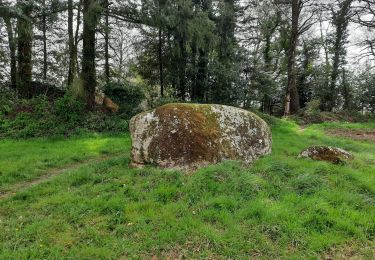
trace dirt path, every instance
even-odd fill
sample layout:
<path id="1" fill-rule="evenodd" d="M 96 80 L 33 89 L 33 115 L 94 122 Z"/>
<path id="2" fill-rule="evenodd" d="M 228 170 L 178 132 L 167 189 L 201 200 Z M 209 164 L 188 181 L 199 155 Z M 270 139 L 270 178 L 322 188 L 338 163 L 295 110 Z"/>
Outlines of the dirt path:
<path id="1" fill-rule="evenodd" d="M 6 199 L 20 192 L 32 187 L 52 180 L 56 177 L 67 172 L 81 168 L 87 166 L 91 164 L 95 164 L 115 158 L 119 157 L 119 154 L 114 154 L 112 155 L 107 155 L 90 159 L 80 162 L 67 165 L 62 168 L 57 168 L 51 169 L 47 171 L 36 179 L 29 180 L 18 183 L 11 185 L 5 192 L 0 191 L 0 200 Z"/>
<path id="2" fill-rule="evenodd" d="M 297 133 L 303 133 L 307 128 L 307 126 L 305 125 L 300 125 L 297 131 Z"/>
<path id="3" fill-rule="evenodd" d="M 329 129 L 325 132 L 329 135 L 337 137 L 342 137 L 349 138 L 354 140 L 363 141 L 370 141 L 375 142 L 375 130 L 352 129 Z"/>

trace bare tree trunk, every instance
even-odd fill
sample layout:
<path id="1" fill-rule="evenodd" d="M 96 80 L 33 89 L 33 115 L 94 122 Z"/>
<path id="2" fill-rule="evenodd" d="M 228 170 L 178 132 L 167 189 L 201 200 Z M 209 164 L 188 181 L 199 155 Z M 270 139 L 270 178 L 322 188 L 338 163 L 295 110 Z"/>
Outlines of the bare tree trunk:
<path id="1" fill-rule="evenodd" d="M 327 38 L 324 38 L 323 27 L 323 20 L 322 15 L 321 13 L 319 18 L 320 28 L 320 34 L 321 44 L 323 47 L 325 60 L 324 69 L 324 81 L 323 86 L 324 90 L 323 93 L 320 93 L 321 97 L 320 98 L 321 100 L 325 99 L 330 87 L 330 71 L 329 50 L 328 42 Z M 326 108 L 327 104 L 323 104 L 326 102 L 322 102 L 320 106 L 323 111 Z M 325 33 L 328 34 L 328 32 Z"/>
<path id="2" fill-rule="evenodd" d="M 163 59 L 162 50 L 163 43 L 162 34 L 162 30 L 163 29 L 159 28 L 159 43 L 158 50 L 159 68 L 160 86 L 160 93 L 161 97 L 164 97 L 164 83 L 163 66 L 163 62 L 162 57 Z"/>
<path id="3" fill-rule="evenodd" d="M 68 30 L 69 42 L 68 40 L 69 48 L 69 63 L 68 82 L 68 86 L 72 86 L 73 80 L 76 75 L 76 65 L 75 44 L 73 30 L 73 21 L 74 17 L 73 6 L 73 0 L 69 0 L 68 3 Z"/>
<path id="4" fill-rule="evenodd" d="M 344 99 L 343 109 L 347 111 L 350 111 L 352 108 L 352 104 L 351 100 L 352 100 L 351 94 L 350 83 L 348 82 L 345 69 L 343 69 L 342 72 L 342 95 Z"/>
<path id="5" fill-rule="evenodd" d="M 272 37 L 274 34 L 278 26 L 279 22 L 279 17 L 276 22 L 274 24 L 270 25 L 267 26 L 267 30 L 265 32 L 263 36 L 265 39 L 265 45 L 263 53 L 263 57 L 265 65 L 265 69 L 268 73 L 272 71 L 272 58 L 271 51 L 272 51 L 271 47 L 272 41 Z M 272 99 L 270 96 L 268 91 L 267 90 L 264 94 L 262 109 L 263 114 L 264 113 L 270 114 L 272 113 L 271 109 L 272 103 Z"/>
<path id="6" fill-rule="evenodd" d="M 178 42 L 181 55 L 178 66 L 178 80 L 179 88 L 178 97 L 182 99 L 180 100 L 185 100 L 186 98 L 186 77 L 187 57 L 187 51 L 185 45 L 185 39 L 183 39 L 181 35 L 179 36 L 182 38 L 178 39 Z"/>
<path id="7" fill-rule="evenodd" d="M 18 60 L 17 83 L 17 88 L 19 95 L 23 98 L 31 98 L 33 94 L 31 92 L 32 70 L 32 45 L 33 33 L 31 21 L 27 19 L 18 18 L 17 26 L 18 38 Z M 21 2 L 20 7 L 24 16 L 29 17 L 31 16 L 32 8 L 29 2 Z"/>
<path id="8" fill-rule="evenodd" d="M 75 34 L 74 41 L 74 56 L 75 64 L 76 74 L 80 75 L 80 69 L 78 61 L 78 49 L 79 37 L 79 33 L 80 29 L 81 21 L 82 8 L 83 0 L 80 0 L 79 2 L 77 14 L 77 21 Z"/>
<path id="9" fill-rule="evenodd" d="M 42 22 L 43 40 L 43 80 L 46 81 L 47 79 L 47 69 L 48 71 L 47 57 L 48 53 L 47 52 L 47 37 L 46 33 L 47 29 L 46 19 L 45 8 L 46 8 L 45 4 L 45 0 L 43 0 L 43 13 Z"/>
<path id="10" fill-rule="evenodd" d="M 109 2 L 110 1 L 106 0 L 105 13 L 105 76 L 106 84 L 109 84 L 110 80 L 110 74 L 109 55 Z"/>
<path id="11" fill-rule="evenodd" d="M 14 36 L 12 24 L 11 19 L 10 17 L 4 17 L 4 21 L 5 23 L 8 36 L 8 41 L 10 53 L 10 57 L 11 67 L 10 66 L 11 72 L 10 70 L 11 78 L 11 87 L 12 89 L 16 89 L 17 83 L 17 63 L 16 50 L 17 46 L 16 45 L 16 41 Z"/>
<path id="12" fill-rule="evenodd" d="M 287 115 L 295 113 L 300 109 L 298 89 L 297 90 L 296 82 L 295 59 L 299 33 L 299 20 L 301 9 L 301 4 L 302 4 L 300 0 L 292 0 L 292 27 L 290 43 L 288 54 L 288 80 L 286 97 L 284 114 Z"/>
<path id="13" fill-rule="evenodd" d="M 95 62 L 96 50 L 96 40 L 95 42 L 97 20 L 99 15 L 94 9 L 93 6 L 95 4 L 95 0 L 83 0 L 83 45 L 82 68 L 82 77 L 83 83 L 84 99 L 88 109 L 92 109 L 95 104 L 95 92 L 97 84 L 96 77 L 96 66 Z"/>
<path id="14" fill-rule="evenodd" d="M 164 97 L 164 84 L 163 65 L 163 56 L 162 52 L 163 42 L 162 25 L 159 21 L 158 40 L 158 54 L 159 68 L 159 72 L 160 90 L 160 96 L 163 97 Z M 158 14 L 160 18 L 161 16 L 162 0 L 159 0 L 158 3 Z"/>

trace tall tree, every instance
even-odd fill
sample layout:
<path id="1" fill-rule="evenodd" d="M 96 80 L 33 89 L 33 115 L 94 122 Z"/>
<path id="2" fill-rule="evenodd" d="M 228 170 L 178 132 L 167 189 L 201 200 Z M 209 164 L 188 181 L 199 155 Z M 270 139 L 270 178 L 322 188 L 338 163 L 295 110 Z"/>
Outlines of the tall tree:
<path id="1" fill-rule="evenodd" d="M 375 0 L 361 0 L 355 7 L 355 17 L 353 21 L 362 26 L 367 30 L 366 37 L 361 44 L 366 48 L 366 52 L 361 55 L 366 57 L 373 61 L 375 60 L 375 4 Z"/>
<path id="2" fill-rule="evenodd" d="M 278 11 L 276 14 L 270 17 L 261 23 L 262 38 L 264 39 L 263 57 L 264 63 L 264 70 L 268 73 L 272 72 L 272 40 L 280 22 L 280 14 Z M 270 92 L 271 90 L 269 86 L 268 89 L 263 91 L 264 95 L 262 110 L 265 113 L 272 113 L 272 100 L 270 96 Z"/>
<path id="3" fill-rule="evenodd" d="M 300 108 L 299 98 L 298 94 L 298 90 L 296 84 L 296 72 L 295 65 L 296 61 L 295 60 L 299 34 L 299 24 L 300 16 L 303 5 L 303 1 L 299 0 L 292 0 L 292 20 L 290 40 L 288 54 L 288 77 L 286 97 L 284 114 L 288 115 L 291 113 L 296 113 Z"/>
<path id="4" fill-rule="evenodd" d="M 164 97 L 164 77 L 163 58 L 163 46 L 164 42 L 163 35 L 162 13 L 162 8 L 164 8 L 165 2 L 164 0 L 158 0 L 158 14 L 159 18 L 158 27 L 159 25 L 158 34 L 158 52 L 159 72 L 160 92 L 160 96 L 163 97 Z"/>
<path id="5" fill-rule="evenodd" d="M 281 4 L 288 4 L 291 8 L 291 17 L 290 34 L 287 55 L 288 62 L 287 77 L 288 78 L 287 82 L 284 115 L 294 114 L 300 109 L 299 94 L 298 87 L 296 84 L 296 53 L 299 39 L 301 35 L 307 31 L 312 27 L 314 23 L 312 21 L 316 11 L 314 8 L 310 8 L 309 13 L 304 20 L 302 16 L 303 11 L 307 6 L 311 7 L 310 2 L 313 0 L 286 0 L 288 1 L 279 0 L 278 3 Z"/>
<path id="6" fill-rule="evenodd" d="M 308 102 L 312 99 L 313 91 L 313 87 L 311 82 L 311 78 L 313 77 L 314 72 L 314 68 L 313 64 L 319 56 L 319 51 L 320 43 L 317 39 L 312 38 L 312 39 L 303 39 L 302 49 L 300 55 L 300 60 L 297 72 L 298 72 L 297 81 L 300 102 L 301 108 L 305 108 Z"/>
<path id="7" fill-rule="evenodd" d="M 197 35 L 195 37 L 195 41 L 193 45 L 197 56 L 197 61 L 194 60 L 196 63 L 193 70 L 195 74 L 193 83 L 192 88 L 191 99 L 200 102 L 206 102 L 207 97 L 208 85 L 209 60 L 210 50 L 210 46 L 214 46 L 214 42 L 215 40 L 212 34 L 213 28 L 210 27 L 210 23 L 213 22 L 212 0 L 195 0 L 194 2 L 196 11 L 200 9 L 202 17 L 201 21 L 196 21 L 200 24 L 204 24 L 205 31 L 197 31 Z"/>
<path id="8" fill-rule="evenodd" d="M 345 44 L 347 43 L 348 33 L 348 27 L 350 15 L 351 5 L 354 0 L 341 0 L 338 2 L 339 8 L 338 12 L 333 11 L 333 15 L 332 20 L 335 28 L 333 50 L 332 70 L 331 74 L 330 87 L 328 94 L 324 103 L 326 103 L 326 110 L 331 111 L 335 108 L 336 104 L 337 96 L 337 85 L 340 72 L 340 67 L 345 63 L 346 51 Z"/>
<path id="9" fill-rule="evenodd" d="M 232 89 L 233 79 L 234 75 L 233 72 L 235 55 L 236 41 L 235 37 L 236 19 L 236 9 L 235 0 L 224 0 L 219 2 L 219 17 L 217 20 L 217 28 L 219 37 L 218 56 L 218 62 L 220 73 L 217 73 L 216 87 L 215 85 L 212 92 L 213 94 L 210 101 L 217 103 L 223 103 L 230 104 L 233 96 Z"/>
<path id="10" fill-rule="evenodd" d="M 46 81 L 47 79 L 47 73 L 48 67 L 47 58 L 48 54 L 47 49 L 47 23 L 46 4 L 46 0 L 43 0 L 42 3 L 42 21 L 43 45 L 43 80 Z"/>
<path id="11" fill-rule="evenodd" d="M 33 7 L 32 5 L 32 1 L 26 0 L 19 0 L 18 3 L 19 7 L 22 12 L 22 14 L 25 18 L 19 16 L 17 24 L 18 42 L 18 60 L 17 83 L 17 89 L 21 97 L 26 98 L 30 98 L 33 94 L 31 92 L 32 70 L 32 50 L 33 32 L 33 28 L 31 20 L 31 16 Z"/>
<path id="12" fill-rule="evenodd" d="M 97 84 L 96 75 L 96 66 L 95 62 L 96 52 L 96 41 L 95 43 L 96 30 L 98 22 L 99 21 L 102 8 L 97 0 L 83 0 L 83 41 L 82 70 L 83 98 L 86 104 L 88 109 L 92 109 L 95 104 L 95 92 Z"/>
<path id="13" fill-rule="evenodd" d="M 16 90 L 17 82 L 17 62 L 16 51 L 17 47 L 16 38 L 14 34 L 14 29 L 12 23 L 11 17 L 7 16 L 4 19 L 8 36 L 8 42 L 10 54 L 10 71 L 11 77 L 10 75 L 11 83 L 11 87 Z"/>
<path id="14" fill-rule="evenodd" d="M 76 49 L 74 35 L 74 31 L 73 27 L 74 17 L 73 0 L 68 0 L 68 33 L 69 41 L 68 39 L 69 53 L 69 60 L 68 81 L 68 86 L 72 86 L 73 80 L 76 75 Z"/>
<path id="15" fill-rule="evenodd" d="M 111 75 L 110 74 L 110 69 L 109 58 L 110 60 L 109 51 L 109 39 L 110 35 L 109 20 L 109 4 L 110 4 L 108 0 L 105 0 L 104 4 L 105 6 L 105 27 L 104 31 L 105 47 L 105 78 L 106 84 L 109 84 Z"/>

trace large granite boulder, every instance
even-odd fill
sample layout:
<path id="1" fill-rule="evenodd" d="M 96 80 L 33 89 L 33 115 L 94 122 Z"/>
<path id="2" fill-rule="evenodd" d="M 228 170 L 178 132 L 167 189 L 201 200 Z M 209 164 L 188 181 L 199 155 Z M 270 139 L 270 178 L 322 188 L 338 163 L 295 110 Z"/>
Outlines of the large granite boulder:
<path id="1" fill-rule="evenodd" d="M 266 122 L 254 114 L 245 110 L 227 106 L 219 105 L 175 104 L 168 104 L 150 111 L 142 113 L 131 119 L 130 126 L 132 141 L 132 166 L 141 166 L 149 164 L 165 168 L 193 169 L 221 162 L 225 160 L 241 160 L 249 164 L 261 156 L 271 152 L 271 132 Z"/>
<path id="2" fill-rule="evenodd" d="M 354 159 L 354 156 L 350 153 L 340 148 L 333 147 L 327 146 L 313 146 L 308 148 L 300 153 L 299 158 L 308 158 L 319 161 L 324 161 L 336 164 L 344 163 L 346 161 Z"/>

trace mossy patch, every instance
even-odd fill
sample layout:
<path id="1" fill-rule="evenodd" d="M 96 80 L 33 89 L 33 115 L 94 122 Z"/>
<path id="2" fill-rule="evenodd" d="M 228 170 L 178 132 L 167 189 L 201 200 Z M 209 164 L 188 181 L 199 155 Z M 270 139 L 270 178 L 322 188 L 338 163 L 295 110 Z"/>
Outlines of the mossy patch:
<path id="1" fill-rule="evenodd" d="M 217 163 L 226 160 L 241 160 L 250 162 L 262 155 L 270 152 L 271 146 L 271 136 L 269 128 L 263 120 L 249 112 L 244 110 L 226 106 L 214 105 L 182 104 L 168 104 L 153 110 L 139 115 L 132 119 L 131 128 L 133 143 L 133 162 L 137 164 L 155 164 L 162 167 L 175 168 L 195 168 Z"/>
<path id="2" fill-rule="evenodd" d="M 350 153 L 344 150 L 338 148 L 326 146 L 314 146 L 307 149 L 301 153 L 299 157 L 302 158 L 310 158 L 314 160 L 322 161 L 326 161 L 335 164 L 341 164 L 346 162 L 344 161 L 350 160 L 354 158 Z"/>
<path id="3" fill-rule="evenodd" d="M 188 104 L 174 104 L 172 105 L 166 105 L 155 110 L 155 114 L 160 120 L 160 127 L 158 133 L 152 141 L 150 145 L 150 157 L 156 161 L 174 161 L 178 164 L 182 163 L 189 164 L 200 162 L 217 162 L 218 160 L 216 151 L 220 148 L 217 141 L 220 137 L 220 130 L 219 125 L 215 116 L 212 112 L 210 106 L 206 105 L 199 106 Z"/>

